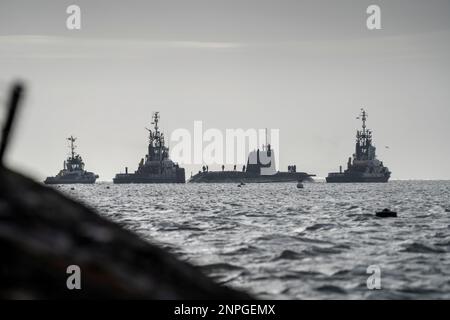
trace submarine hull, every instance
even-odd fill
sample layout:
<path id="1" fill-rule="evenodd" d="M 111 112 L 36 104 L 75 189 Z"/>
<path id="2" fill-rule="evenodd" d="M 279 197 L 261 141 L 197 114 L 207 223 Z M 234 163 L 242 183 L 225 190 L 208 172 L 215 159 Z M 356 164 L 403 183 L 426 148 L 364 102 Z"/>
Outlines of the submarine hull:
<path id="1" fill-rule="evenodd" d="M 189 181 L 191 183 L 238 183 L 242 182 L 247 183 L 278 183 L 289 182 L 308 181 L 312 182 L 313 181 L 312 177 L 315 176 L 306 173 L 300 172 L 278 172 L 273 175 L 265 175 L 253 174 L 248 172 L 230 171 L 223 171 L 221 172 L 201 172 L 193 176 Z"/>

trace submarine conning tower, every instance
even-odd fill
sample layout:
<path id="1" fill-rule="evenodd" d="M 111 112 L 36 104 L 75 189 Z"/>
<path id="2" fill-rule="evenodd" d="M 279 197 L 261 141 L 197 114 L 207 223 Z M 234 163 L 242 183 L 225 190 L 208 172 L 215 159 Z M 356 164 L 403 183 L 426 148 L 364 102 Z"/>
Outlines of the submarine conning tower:
<path id="1" fill-rule="evenodd" d="M 274 153 L 272 152 L 270 144 L 266 144 L 268 145 L 263 145 L 262 150 L 258 149 L 250 152 L 248 157 L 247 162 L 246 172 L 264 175 L 272 175 L 276 173 L 276 167 Z"/>
<path id="2" fill-rule="evenodd" d="M 268 140 L 267 129 L 265 131 L 265 144 L 262 145 L 262 150 L 258 149 L 255 151 L 251 151 L 248 156 L 247 163 L 246 172 L 261 175 L 273 175 L 277 172 L 276 167 L 275 159 L 275 155 Z"/>

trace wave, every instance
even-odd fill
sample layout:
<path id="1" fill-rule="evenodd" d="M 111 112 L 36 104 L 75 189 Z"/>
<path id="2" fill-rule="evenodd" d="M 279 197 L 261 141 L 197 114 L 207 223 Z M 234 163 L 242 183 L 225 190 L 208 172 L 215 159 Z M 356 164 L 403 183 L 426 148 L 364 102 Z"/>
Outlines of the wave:
<path id="1" fill-rule="evenodd" d="M 280 260 L 295 260 L 303 258 L 303 256 L 297 252 L 290 250 L 284 250 L 279 256 L 273 259 L 273 261 Z"/>
<path id="2" fill-rule="evenodd" d="M 273 259 L 273 261 L 280 260 L 296 260 L 311 257 L 315 257 L 323 255 L 338 254 L 342 253 L 342 251 L 334 248 L 328 248 L 324 247 L 312 246 L 312 247 L 302 251 L 300 253 L 292 250 L 283 250 L 280 255 Z"/>
<path id="3" fill-rule="evenodd" d="M 333 224 L 321 223 L 317 223 L 310 226 L 306 227 L 305 231 L 315 231 L 321 229 L 323 229 L 327 230 L 335 227 L 337 225 Z"/>
<path id="4" fill-rule="evenodd" d="M 198 266 L 204 271 L 207 272 L 228 271 L 232 271 L 243 270 L 247 270 L 243 267 L 238 266 L 228 263 L 213 263 L 211 264 L 207 264 Z"/>
<path id="5" fill-rule="evenodd" d="M 245 247 L 241 247 L 229 252 L 223 253 L 221 254 L 226 255 L 238 255 L 254 253 L 259 251 L 260 250 L 256 247 L 252 246 L 249 246 Z"/>
<path id="6" fill-rule="evenodd" d="M 340 287 L 332 285 L 322 285 L 324 286 L 317 287 L 316 290 L 321 292 L 324 293 L 345 294 L 347 294 L 347 291 L 344 289 Z"/>
<path id="7" fill-rule="evenodd" d="M 334 254 L 338 254 L 342 253 L 342 250 L 338 250 L 333 248 L 320 247 L 314 246 L 309 249 L 302 252 L 307 256 L 311 256 L 314 257 L 316 256 Z"/>
<path id="8" fill-rule="evenodd" d="M 323 278 L 327 276 L 319 272 L 311 271 L 294 271 L 282 275 L 277 277 L 278 279 L 283 280 L 298 280 L 300 279 L 305 280 L 313 278 Z"/>
<path id="9" fill-rule="evenodd" d="M 298 240 L 307 243 L 327 244 L 332 244 L 332 242 L 324 240 L 322 240 L 311 238 L 299 236 L 295 238 Z"/>
<path id="10" fill-rule="evenodd" d="M 437 248 L 427 245 L 421 243 L 417 243 L 415 242 L 411 244 L 406 246 L 405 249 L 402 250 L 402 252 L 417 253 L 445 253 L 445 251 L 441 249 Z"/>

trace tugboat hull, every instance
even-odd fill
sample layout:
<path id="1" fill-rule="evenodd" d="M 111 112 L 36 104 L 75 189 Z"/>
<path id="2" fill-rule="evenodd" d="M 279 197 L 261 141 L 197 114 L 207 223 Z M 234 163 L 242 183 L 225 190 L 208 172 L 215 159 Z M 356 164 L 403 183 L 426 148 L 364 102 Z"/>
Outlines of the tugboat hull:
<path id="1" fill-rule="evenodd" d="M 113 179 L 113 183 L 116 184 L 156 184 L 175 183 L 185 183 L 185 180 L 169 179 L 148 178 L 142 177 L 135 177 L 129 176 L 131 177 L 117 177 Z"/>
<path id="2" fill-rule="evenodd" d="M 67 184 L 93 184 L 96 182 L 96 178 L 82 179 L 60 179 L 53 177 L 48 177 L 44 182 L 44 184 L 48 185 Z"/>
<path id="3" fill-rule="evenodd" d="M 176 173 L 176 175 L 150 175 L 128 174 L 117 174 L 113 179 L 113 183 L 118 184 L 129 184 L 133 183 L 148 184 L 176 183 L 185 183 L 185 173 L 183 168 L 179 168 Z"/>
<path id="4" fill-rule="evenodd" d="M 157 184 L 178 183 L 185 183 L 185 181 L 179 181 L 171 179 L 158 179 L 148 178 L 128 177 L 117 177 L 113 179 L 113 183 L 116 184 Z"/>
<path id="5" fill-rule="evenodd" d="M 329 183 L 384 183 L 388 182 L 389 178 L 389 177 L 384 176 L 372 177 L 362 177 L 342 175 L 343 176 L 334 176 L 330 177 L 330 176 L 326 177 L 326 182 Z"/>

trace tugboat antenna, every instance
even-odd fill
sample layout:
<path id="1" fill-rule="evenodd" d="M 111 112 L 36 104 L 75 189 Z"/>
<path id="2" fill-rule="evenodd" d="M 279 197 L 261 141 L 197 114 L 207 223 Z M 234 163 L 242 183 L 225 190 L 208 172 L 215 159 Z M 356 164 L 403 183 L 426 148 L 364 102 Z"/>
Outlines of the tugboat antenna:
<path id="1" fill-rule="evenodd" d="M 266 127 L 265 130 L 265 142 L 267 148 L 268 142 L 268 131 Z"/>
<path id="2" fill-rule="evenodd" d="M 153 117 L 153 122 L 150 124 L 154 124 L 155 134 L 158 132 L 159 126 L 158 128 L 159 116 L 159 112 L 154 112 Z"/>
<path id="3" fill-rule="evenodd" d="M 367 133 L 366 132 L 366 123 L 365 125 L 368 115 L 364 109 L 362 107 L 361 109 L 361 116 L 362 122 L 363 134 Z"/>
<path id="4" fill-rule="evenodd" d="M 71 136 L 68 138 L 66 139 L 69 140 L 71 144 L 70 145 L 72 158 L 74 158 L 75 153 L 74 151 L 76 147 L 74 144 L 74 142 L 75 142 L 77 138 L 76 138 L 72 136 Z"/>

